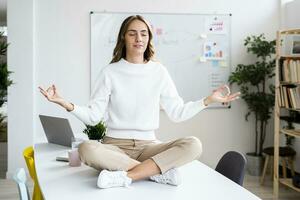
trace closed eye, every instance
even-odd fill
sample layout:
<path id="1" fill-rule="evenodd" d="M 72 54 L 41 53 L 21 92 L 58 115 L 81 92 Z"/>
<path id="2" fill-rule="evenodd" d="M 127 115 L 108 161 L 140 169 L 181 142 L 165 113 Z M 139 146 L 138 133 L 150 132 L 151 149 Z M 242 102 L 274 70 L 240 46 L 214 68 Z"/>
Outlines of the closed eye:
<path id="1" fill-rule="evenodd" d="M 129 30 L 126 32 L 130 35 L 128 36 L 135 36 L 139 33 L 138 32 L 137 30 Z M 140 32 L 142 36 L 148 36 L 148 31 L 146 30 L 141 30 Z"/>

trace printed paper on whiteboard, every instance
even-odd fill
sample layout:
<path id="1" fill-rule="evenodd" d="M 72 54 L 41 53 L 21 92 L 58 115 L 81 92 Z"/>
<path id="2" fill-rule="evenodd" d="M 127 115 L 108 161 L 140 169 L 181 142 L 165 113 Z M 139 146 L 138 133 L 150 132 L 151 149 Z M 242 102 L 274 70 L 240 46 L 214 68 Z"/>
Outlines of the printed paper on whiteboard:
<path id="1" fill-rule="evenodd" d="M 227 30 L 226 29 L 225 20 L 222 19 L 222 17 L 217 17 L 209 16 L 211 17 L 207 17 L 205 23 L 205 29 L 207 33 L 212 34 L 227 34 Z"/>
<path id="2" fill-rule="evenodd" d="M 205 42 L 204 45 L 204 53 L 203 57 L 204 57 L 208 60 L 224 60 L 226 57 L 225 53 L 225 49 L 223 45 L 219 43 L 215 42 Z"/>

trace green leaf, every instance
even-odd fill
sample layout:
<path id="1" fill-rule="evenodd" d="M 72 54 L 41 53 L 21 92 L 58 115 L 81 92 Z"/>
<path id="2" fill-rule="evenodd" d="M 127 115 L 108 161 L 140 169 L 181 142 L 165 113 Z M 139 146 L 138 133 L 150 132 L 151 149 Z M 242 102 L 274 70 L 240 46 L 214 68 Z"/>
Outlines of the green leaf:
<path id="1" fill-rule="evenodd" d="M 105 135 L 106 131 L 106 126 L 104 122 L 102 121 L 101 121 L 96 125 L 94 126 L 86 125 L 86 127 L 83 131 L 83 133 L 87 134 L 88 138 L 91 140 L 98 140 L 98 141 L 102 139 Z"/>

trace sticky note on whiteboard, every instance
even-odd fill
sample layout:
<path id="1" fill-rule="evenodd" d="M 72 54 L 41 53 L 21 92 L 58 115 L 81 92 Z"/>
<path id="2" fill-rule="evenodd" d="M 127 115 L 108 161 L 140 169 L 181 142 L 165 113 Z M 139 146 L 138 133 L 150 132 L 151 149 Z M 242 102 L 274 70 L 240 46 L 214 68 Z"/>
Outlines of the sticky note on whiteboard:
<path id="1" fill-rule="evenodd" d="M 207 61 L 205 57 L 200 57 L 200 62 L 206 62 Z"/>
<path id="2" fill-rule="evenodd" d="M 206 37 L 207 39 L 207 35 L 205 34 L 201 34 L 200 37 L 201 38 L 205 39 Z"/>
<path id="3" fill-rule="evenodd" d="M 212 60 L 211 62 L 213 67 L 218 67 L 219 65 L 219 61 L 217 60 Z"/>
<path id="4" fill-rule="evenodd" d="M 219 61 L 219 66 L 222 67 L 228 67 L 228 65 L 227 61 Z"/>

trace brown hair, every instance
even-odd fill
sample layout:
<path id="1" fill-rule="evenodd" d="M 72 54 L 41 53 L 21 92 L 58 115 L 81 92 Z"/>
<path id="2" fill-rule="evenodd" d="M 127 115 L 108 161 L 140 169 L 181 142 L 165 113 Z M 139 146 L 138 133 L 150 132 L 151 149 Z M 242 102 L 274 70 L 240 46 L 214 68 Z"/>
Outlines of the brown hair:
<path id="1" fill-rule="evenodd" d="M 152 40 L 153 36 L 152 30 L 150 25 L 142 16 L 138 15 L 134 15 L 126 18 L 123 22 L 120 28 L 118 36 L 117 43 L 114 49 L 113 53 L 113 57 L 110 63 L 114 63 L 119 61 L 121 58 L 125 58 L 126 56 L 125 36 L 125 34 L 130 24 L 133 20 L 139 20 L 145 23 L 148 29 L 149 39 L 146 50 L 145 49 L 144 55 L 144 59 L 147 61 L 153 59 L 154 55 L 154 48 Z"/>

